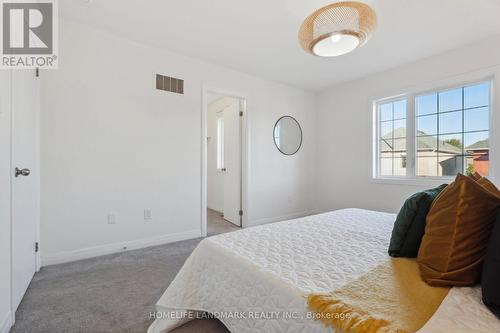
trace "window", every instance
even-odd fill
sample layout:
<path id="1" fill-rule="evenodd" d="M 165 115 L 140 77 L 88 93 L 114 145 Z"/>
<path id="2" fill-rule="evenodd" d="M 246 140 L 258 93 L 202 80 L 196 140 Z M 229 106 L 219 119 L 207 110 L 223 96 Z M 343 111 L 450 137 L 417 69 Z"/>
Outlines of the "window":
<path id="1" fill-rule="evenodd" d="M 398 99 L 380 101 L 376 103 L 377 135 L 377 177 L 453 177 L 458 173 L 471 174 L 476 171 L 486 177 L 489 173 L 489 146 L 490 130 L 489 126 L 490 104 L 490 81 L 475 84 L 411 95 L 407 95 Z"/>
<path id="2" fill-rule="evenodd" d="M 217 122 L 217 169 L 221 171 L 224 167 L 224 120 L 223 113 L 219 113 L 218 115 Z"/>
<path id="3" fill-rule="evenodd" d="M 385 176 L 406 176 L 406 161 L 407 147 L 406 143 L 407 131 L 407 101 L 405 99 L 396 101 L 388 102 L 379 105 L 379 126 L 380 140 L 379 144 L 380 154 L 380 175 Z"/>

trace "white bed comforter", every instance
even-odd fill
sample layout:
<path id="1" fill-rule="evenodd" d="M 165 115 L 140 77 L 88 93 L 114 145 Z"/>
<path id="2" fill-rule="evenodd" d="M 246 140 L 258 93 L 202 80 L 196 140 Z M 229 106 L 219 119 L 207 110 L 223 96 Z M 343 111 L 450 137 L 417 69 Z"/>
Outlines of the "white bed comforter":
<path id="1" fill-rule="evenodd" d="M 341 287 L 366 273 L 388 258 L 387 250 L 395 215 L 358 209 L 346 209 L 328 213 L 246 229 L 205 239 L 195 249 L 171 284 L 157 303 L 157 318 L 149 328 L 148 333 L 166 332 L 190 320 L 181 315 L 187 310 L 207 311 L 214 314 L 234 333 L 269 333 L 280 332 L 301 333 L 332 332 L 331 328 L 325 327 L 308 313 L 305 295 L 314 292 L 327 292 Z M 481 303 L 476 288 L 458 288 L 452 290 L 437 313 L 420 332 L 427 333 L 449 332 L 456 326 L 455 332 L 500 332 L 500 323 Z M 456 307 L 463 307 L 464 298 L 467 302 L 468 310 L 460 311 Z M 454 315 L 460 315 L 461 319 L 454 320 Z M 478 327 L 474 322 L 482 324 Z"/>

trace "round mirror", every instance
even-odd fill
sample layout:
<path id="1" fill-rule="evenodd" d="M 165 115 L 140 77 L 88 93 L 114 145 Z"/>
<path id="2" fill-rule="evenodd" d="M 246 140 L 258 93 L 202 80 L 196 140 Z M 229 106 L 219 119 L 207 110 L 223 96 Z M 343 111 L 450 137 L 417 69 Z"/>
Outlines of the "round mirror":
<path id="1" fill-rule="evenodd" d="M 276 146 L 280 152 L 286 155 L 293 155 L 300 149 L 302 142 L 302 130 L 297 120 L 290 116 L 282 116 L 276 123 L 274 129 L 274 141 Z"/>

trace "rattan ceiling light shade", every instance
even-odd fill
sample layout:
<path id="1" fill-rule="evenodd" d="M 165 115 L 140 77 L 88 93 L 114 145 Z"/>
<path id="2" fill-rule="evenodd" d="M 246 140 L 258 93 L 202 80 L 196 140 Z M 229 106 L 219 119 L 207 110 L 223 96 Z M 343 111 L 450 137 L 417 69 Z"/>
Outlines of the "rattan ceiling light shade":
<path id="1" fill-rule="evenodd" d="M 364 3 L 352 1 L 344 1 L 328 5 L 319 9 L 306 18 L 301 27 L 299 33 L 299 41 L 303 49 L 307 52 L 319 56 L 338 56 L 350 52 L 366 43 L 375 31 L 377 23 L 377 19 L 376 14 L 372 8 Z"/>

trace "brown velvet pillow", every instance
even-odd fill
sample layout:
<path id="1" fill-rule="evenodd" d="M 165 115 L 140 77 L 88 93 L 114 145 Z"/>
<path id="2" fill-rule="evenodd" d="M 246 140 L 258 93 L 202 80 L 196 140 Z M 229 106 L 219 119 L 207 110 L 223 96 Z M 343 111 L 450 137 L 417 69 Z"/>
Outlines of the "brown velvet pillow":
<path id="1" fill-rule="evenodd" d="M 482 177 L 476 182 L 492 193 L 498 197 L 500 197 L 500 190 L 490 181 L 486 178 L 484 177 Z"/>
<path id="2" fill-rule="evenodd" d="M 424 281 L 431 285 L 438 286 L 462 286 L 473 285 L 479 282 L 481 269 L 490 235 L 496 216 L 497 211 L 500 206 L 500 198 L 489 191 L 469 177 L 459 174 L 453 183 L 447 186 L 434 201 L 428 214 L 425 232 L 418 255 L 418 261 L 421 275 Z"/>
<path id="3" fill-rule="evenodd" d="M 484 178 L 477 172 L 475 172 L 471 175 L 470 176 L 471 178 L 476 181 L 481 180 L 479 179 Z"/>

